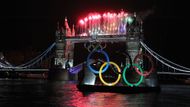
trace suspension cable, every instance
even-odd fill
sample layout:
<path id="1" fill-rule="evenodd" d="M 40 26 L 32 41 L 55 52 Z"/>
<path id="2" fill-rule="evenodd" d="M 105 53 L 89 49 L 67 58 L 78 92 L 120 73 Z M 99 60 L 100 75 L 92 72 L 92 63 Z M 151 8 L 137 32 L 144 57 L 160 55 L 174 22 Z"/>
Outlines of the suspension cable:
<path id="1" fill-rule="evenodd" d="M 51 45 L 49 46 L 51 47 L 49 47 L 43 52 L 39 55 L 31 60 L 23 64 L 16 66 L 4 65 L 6 64 L 1 63 L 0 62 L 1 66 L 3 64 L 3 67 L 6 68 L 26 68 L 30 67 L 38 62 L 42 59 L 52 50 L 56 43 L 55 42 Z"/>
<path id="2" fill-rule="evenodd" d="M 161 58 L 174 65 L 180 67 L 184 69 L 190 70 L 190 68 L 185 67 L 175 63 L 161 56 L 154 51 L 149 48 L 145 43 L 141 42 L 141 44 L 149 50 L 156 55 Z"/>
<path id="3" fill-rule="evenodd" d="M 178 68 L 175 67 L 167 63 L 160 59 L 155 55 L 146 47 L 144 43 L 140 42 L 142 45 L 152 56 L 163 64 L 169 67 L 175 69 L 173 70 L 183 71 L 181 72 L 186 72 L 190 73 L 190 70 L 186 70 Z M 176 65 L 177 65 L 177 64 L 176 63 Z"/>

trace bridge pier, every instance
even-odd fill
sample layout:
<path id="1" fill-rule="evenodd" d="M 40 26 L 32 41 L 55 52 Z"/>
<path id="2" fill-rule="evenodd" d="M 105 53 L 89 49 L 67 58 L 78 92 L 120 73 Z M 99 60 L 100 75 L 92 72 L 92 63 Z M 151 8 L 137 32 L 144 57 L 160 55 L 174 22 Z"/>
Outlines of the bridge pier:
<path id="1" fill-rule="evenodd" d="M 157 72 L 153 72 L 151 75 L 145 78 L 145 86 L 152 87 L 159 87 L 158 77 Z"/>
<path id="2" fill-rule="evenodd" d="M 74 45 L 71 41 L 67 41 L 66 38 L 67 36 L 71 36 L 70 31 L 70 29 L 67 23 L 67 19 L 65 19 L 65 25 L 66 29 L 60 28 L 59 23 L 58 25 L 56 33 L 56 42 L 55 55 L 52 61 L 51 66 L 51 70 L 49 71 L 48 78 L 50 80 L 55 80 L 70 81 L 77 80 L 78 78 L 77 74 L 71 74 L 68 69 L 72 67 L 73 67 L 73 53 Z"/>
<path id="3" fill-rule="evenodd" d="M 48 80 L 57 81 L 77 81 L 78 79 L 78 75 L 69 73 L 69 71 L 65 69 L 57 68 L 53 68 L 55 69 L 50 69 L 50 71 L 48 73 Z"/>
<path id="4" fill-rule="evenodd" d="M 126 27 L 128 27 L 127 31 L 126 34 L 127 32 L 127 37 L 126 44 L 127 50 L 126 50 L 131 58 L 133 64 L 134 62 L 135 64 L 134 60 L 137 55 L 142 54 L 145 52 L 141 49 L 140 42 L 141 41 L 143 41 L 143 36 L 142 21 L 143 20 L 139 19 L 134 15 L 134 22 L 132 23 L 127 23 Z M 144 76 L 143 80 L 140 86 L 145 87 L 159 87 L 158 79 L 157 74 L 157 72 L 155 71 L 148 76 Z M 142 62 L 140 61 L 139 60 L 138 65 L 141 65 L 143 68 L 146 64 L 146 63 L 143 57 L 142 57 L 139 59 L 143 61 Z M 131 80 L 132 81 L 134 80 L 135 81 L 138 79 L 136 78 L 140 76 L 138 75 L 136 75 L 132 77 Z M 126 60 L 126 63 L 130 64 L 129 60 Z"/>
<path id="5" fill-rule="evenodd" d="M 68 81 L 69 79 L 69 72 L 68 74 L 67 70 L 59 68 L 53 68 L 55 69 L 51 69 L 48 73 L 48 80 L 53 80 L 64 81 Z"/>

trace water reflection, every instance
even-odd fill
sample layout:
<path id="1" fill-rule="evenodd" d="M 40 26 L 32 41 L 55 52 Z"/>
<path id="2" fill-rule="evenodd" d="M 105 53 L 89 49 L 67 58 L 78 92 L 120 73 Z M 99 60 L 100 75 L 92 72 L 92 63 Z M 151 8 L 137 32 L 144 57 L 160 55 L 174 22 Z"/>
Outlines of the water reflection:
<path id="1" fill-rule="evenodd" d="M 143 94 L 134 95 L 132 94 L 127 95 L 115 93 L 101 93 L 95 92 L 97 93 L 92 93 L 88 95 L 84 96 L 80 98 L 74 98 L 69 106 L 80 107 L 140 107 L 138 106 L 145 107 L 151 107 L 155 104 L 155 100 L 156 99 L 152 98 L 153 94 L 150 94 L 151 97 L 148 96 Z M 77 97 L 79 96 L 74 96 Z"/>
<path id="2" fill-rule="evenodd" d="M 166 107 L 164 106 L 172 107 L 190 107 L 190 102 L 189 104 L 190 98 L 190 86 L 188 85 L 163 85 L 162 87 L 162 91 L 159 93 L 149 93 L 127 94 L 116 93 L 94 92 L 85 92 L 83 93 L 79 91 L 78 90 L 75 83 L 71 82 L 70 83 L 66 82 L 50 82 L 46 80 L 0 80 L 0 107 Z"/>
<path id="3" fill-rule="evenodd" d="M 60 107 L 151 107 L 155 104 L 156 104 L 158 94 L 154 93 L 138 94 L 124 94 L 116 93 L 98 92 L 81 92 L 77 89 L 76 85 L 70 83 L 70 84 L 61 83 L 63 84 L 62 85 L 58 85 L 57 82 L 55 86 L 54 84 L 54 91 L 57 92 L 53 94 L 59 95 L 60 98 L 59 99 L 58 98 L 56 103 L 58 103 Z"/>

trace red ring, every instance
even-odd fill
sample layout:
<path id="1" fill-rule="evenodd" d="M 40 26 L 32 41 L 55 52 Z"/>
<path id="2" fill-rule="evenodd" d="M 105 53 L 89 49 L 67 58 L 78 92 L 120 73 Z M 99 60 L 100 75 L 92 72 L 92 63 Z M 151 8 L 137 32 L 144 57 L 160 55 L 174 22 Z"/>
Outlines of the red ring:
<path id="1" fill-rule="evenodd" d="M 143 73 L 140 72 L 137 68 L 136 66 L 135 69 L 135 70 L 139 75 L 146 76 L 150 75 L 150 72 L 151 74 L 154 70 L 154 63 L 152 59 L 149 55 L 145 54 L 140 54 L 136 55 L 136 57 L 134 59 L 134 63 L 138 64 L 137 63 L 137 60 L 139 57 L 146 56 L 150 62 L 151 64 L 151 68 Z"/>

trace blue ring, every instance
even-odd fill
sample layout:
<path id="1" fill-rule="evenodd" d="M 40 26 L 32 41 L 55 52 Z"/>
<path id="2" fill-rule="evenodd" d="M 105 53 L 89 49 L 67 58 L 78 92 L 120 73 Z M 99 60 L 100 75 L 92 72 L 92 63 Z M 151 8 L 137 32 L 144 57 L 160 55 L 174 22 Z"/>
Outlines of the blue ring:
<path id="1" fill-rule="evenodd" d="M 100 49 L 101 50 L 97 50 L 93 51 L 88 55 L 87 60 L 87 66 L 90 70 L 91 71 L 96 74 L 100 73 L 99 72 L 99 70 L 96 70 L 91 67 L 89 61 L 90 63 L 90 57 L 91 57 L 94 52 L 95 54 L 95 52 L 104 54 L 106 58 L 106 62 L 110 62 L 108 55 L 106 52 Z M 108 63 L 106 66 L 102 71 L 103 74 L 107 69 L 108 69 L 109 65 Z"/>

